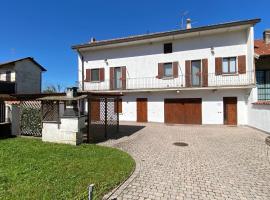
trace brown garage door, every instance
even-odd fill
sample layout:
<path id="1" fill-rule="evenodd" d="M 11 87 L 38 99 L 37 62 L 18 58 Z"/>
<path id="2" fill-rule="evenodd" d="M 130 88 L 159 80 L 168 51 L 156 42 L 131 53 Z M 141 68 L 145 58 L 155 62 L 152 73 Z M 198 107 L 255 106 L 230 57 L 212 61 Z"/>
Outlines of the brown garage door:
<path id="1" fill-rule="evenodd" d="M 165 99 L 164 102 L 164 111 L 165 123 L 186 124 L 200 124 L 202 123 L 201 116 L 201 106 L 202 100 L 199 98 L 194 98 L 190 99 Z"/>

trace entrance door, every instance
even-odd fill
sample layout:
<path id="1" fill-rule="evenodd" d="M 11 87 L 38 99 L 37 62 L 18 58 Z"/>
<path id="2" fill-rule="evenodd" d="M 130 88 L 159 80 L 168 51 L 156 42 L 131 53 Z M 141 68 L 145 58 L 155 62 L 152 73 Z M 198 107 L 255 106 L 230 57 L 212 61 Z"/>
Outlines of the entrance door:
<path id="1" fill-rule="evenodd" d="M 113 89 L 121 89 L 122 87 L 122 74 L 121 67 L 118 67 L 114 68 L 114 79 L 115 77 L 114 82 L 114 84 L 115 88 Z"/>
<path id="2" fill-rule="evenodd" d="M 147 122 L 147 98 L 137 98 L 137 122 Z"/>
<path id="3" fill-rule="evenodd" d="M 227 125 L 237 125 L 237 97 L 225 97 L 223 98 L 224 110 L 224 124 Z"/>
<path id="4" fill-rule="evenodd" d="M 201 70 L 201 61 L 199 60 L 195 61 L 192 61 L 191 64 L 191 68 L 192 82 L 192 86 L 200 86 L 201 84 L 201 76 L 200 78 L 201 74 L 200 76 L 201 72 L 200 74 Z"/>

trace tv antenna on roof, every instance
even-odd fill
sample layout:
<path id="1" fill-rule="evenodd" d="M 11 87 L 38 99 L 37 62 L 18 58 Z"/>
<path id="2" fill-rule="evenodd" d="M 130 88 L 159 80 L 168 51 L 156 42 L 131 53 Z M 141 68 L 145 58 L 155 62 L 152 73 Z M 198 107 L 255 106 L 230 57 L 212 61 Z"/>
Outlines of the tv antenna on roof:
<path id="1" fill-rule="evenodd" d="M 181 12 L 181 20 L 180 29 L 185 29 L 184 25 L 184 21 L 185 17 L 189 14 L 189 11 L 186 10 L 186 11 Z"/>

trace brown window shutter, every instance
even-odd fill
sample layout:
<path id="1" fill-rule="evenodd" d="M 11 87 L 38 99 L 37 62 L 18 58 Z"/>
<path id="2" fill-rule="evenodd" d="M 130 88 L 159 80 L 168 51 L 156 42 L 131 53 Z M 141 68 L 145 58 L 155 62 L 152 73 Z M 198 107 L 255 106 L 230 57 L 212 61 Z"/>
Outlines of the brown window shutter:
<path id="1" fill-rule="evenodd" d="M 246 56 L 244 55 L 240 56 L 238 56 L 238 72 L 239 74 L 243 74 L 246 73 Z"/>
<path id="2" fill-rule="evenodd" d="M 222 57 L 216 57 L 215 60 L 215 75 L 221 75 L 222 73 Z"/>
<path id="3" fill-rule="evenodd" d="M 114 68 L 112 67 L 110 67 L 110 90 L 113 90 L 114 88 Z"/>
<path id="4" fill-rule="evenodd" d="M 121 70 L 122 72 L 122 89 L 124 89 L 125 91 L 126 87 L 126 66 L 123 66 Z"/>
<path id="5" fill-rule="evenodd" d="M 207 87 L 208 85 L 208 59 L 203 59 L 202 62 L 202 85 L 203 87 Z"/>
<path id="6" fill-rule="evenodd" d="M 100 77 L 100 81 L 103 82 L 105 77 L 104 76 L 104 68 L 100 68 L 99 71 Z"/>
<path id="7" fill-rule="evenodd" d="M 155 77 L 159 79 L 163 78 L 164 72 L 163 73 L 164 69 L 164 64 L 162 63 L 158 63 L 158 75 Z"/>
<path id="8" fill-rule="evenodd" d="M 185 63 L 185 79 L 186 87 L 190 87 L 191 85 L 191 61 L 190 60 L 186 60 Z"/>
<path id="9" fill-rule="evenodd" d="M 86 74 L 84 82 L 85 81 L 86 82 L 90 82 L 91 80 L 91 69 L 86 69 Z"/>
<path id="10" fill-rule="evenodd" d="M 173 62 L 173 76 L 174 78 L 178 78 L 178 62 Z"/>

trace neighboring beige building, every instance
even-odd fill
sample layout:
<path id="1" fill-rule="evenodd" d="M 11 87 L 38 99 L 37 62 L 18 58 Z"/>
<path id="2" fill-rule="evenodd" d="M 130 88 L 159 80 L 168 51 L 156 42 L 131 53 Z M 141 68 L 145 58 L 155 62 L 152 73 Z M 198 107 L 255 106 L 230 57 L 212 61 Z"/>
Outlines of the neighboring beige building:
<path id="1" fill-rule="evenodd" d="M 11 61 L 3 63 L 0 63 L 0 94 L 16 94 L 39 93 L 41 92 L 42 82 L 42 72 L 46 72 L 46 69 L 37 62 L 31 57 L 28 57 L 20 59 Z"/>

